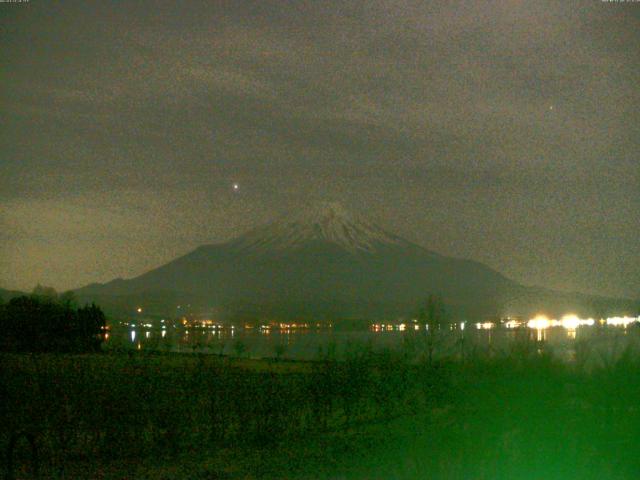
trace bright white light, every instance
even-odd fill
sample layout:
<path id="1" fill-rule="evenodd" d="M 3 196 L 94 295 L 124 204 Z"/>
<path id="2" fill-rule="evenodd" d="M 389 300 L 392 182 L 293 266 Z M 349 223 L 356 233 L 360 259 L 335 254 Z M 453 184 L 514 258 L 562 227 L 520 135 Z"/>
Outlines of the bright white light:
<path id="1" fill-rule="evenodd" d="M 460 329 L 463 330 L 465 329 L 465 322 L 461 322 L 460 325 Z"/>
<path id="2" fill-rule="evenodd" d="M 141 313 L 143 311 L 141 307 L 139 307 L 135 310 L 139 313 Z"/>
<path id="3" fill-rule="evenodd" d="M 136 333 L 133 329 L 130 333 L 132 343 L 133 342 L 134 342 L 136 337 Z"/>
<path id="4" fill-rule="evenodd" d="M 572 314 L 569 314 L 562 317 L 561 324 L 564 328 L 574 330 L 579 326 L 581 325 L 581 321 L 577 316 Z"/>
<path id="5" fill-rule="evenodd" d="M 495 325 L 491 322 L 485 322 L 483 323 L 476 323 L 476 327 L 477 329 L 488 330 L 493 328 L 494 326 Z"/>
<path id="6" fill-rule="evenodd" d="M 238 191 L 239 189 L 239 185 L 238 183 L 234 183 L 233 185 L 233 189 L 234 191 Z"/>
<path id="7" fill-rule="evenodd" d="M 534 318 L 528 321 L 527 325 L 529 328 L 536 329 L 544 329 L 548 328 L 551 324 L 551 322 L 548 317 L 547 317 L 543 315 L 539 315 Z"/>
<path id="8" fill-rule="evenodd" d="M 568 314 L 563 316 L 560 322 L 561 326 L 569 330 L 573 330 L 580 326 L 592 326 L 595 324 L 595 320 L 593 318 L 583 319 L 579 318 L 576 314 Z"/>
<path id="9" fill-rule="evenodd" d="M 623 317 L 611 317 L 606 319 L 606 323 L 607 325 L 616 326 L 622 326 L 626 328 L 628 325 L 639 320 L 640 318 L 640 317 L 637 318 L 625 316 Z"/>

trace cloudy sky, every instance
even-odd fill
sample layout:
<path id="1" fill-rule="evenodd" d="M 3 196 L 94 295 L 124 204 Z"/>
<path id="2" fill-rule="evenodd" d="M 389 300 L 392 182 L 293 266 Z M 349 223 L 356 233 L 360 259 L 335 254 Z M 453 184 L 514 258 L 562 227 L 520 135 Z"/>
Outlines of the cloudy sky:
<path id="1" fill-rule="evenodd" d="M 0 3 L 1 130 L 0 141 L 0 287 L 30 289 L 38 282 L 64 289 L 140 274 L 204 243 L 223 241 L 298 206 L 324 200 L 337 201 L 395 232 L 443 254 L 480 260 L 522 283 L 640 298 L 640 3 L 608 3 L 597 0 L 565 1 L 342 1 L 88 2 L 31 0 L 27 3 Z"/>

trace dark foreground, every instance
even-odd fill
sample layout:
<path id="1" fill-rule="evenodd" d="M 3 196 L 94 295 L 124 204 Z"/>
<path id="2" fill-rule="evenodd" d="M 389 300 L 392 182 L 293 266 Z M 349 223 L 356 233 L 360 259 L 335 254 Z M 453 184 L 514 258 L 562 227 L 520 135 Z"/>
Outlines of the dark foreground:
<path id="1" fill-rule="evenodd" d="M 371 479 L 636 479 L 640 473 L 640 360 L 629 355 L 591 372 L 581 367 L 580 358 L 572 365 L 558 363 L 537 351 L 536 345 L 517 345 L 511 353 L 497 358 L 478 354 L 453 362 L 408 361 L 403 353 L 371 353 L 367 348 L 353 348 L 345 362 L 334 362 L 330 355 L 316 362 L 302 363 L 232 359 L 212 356 L 110 353 L 86 355 L 2 355 L 0 375 L 0 446 L 4 459 L 12 438 L 18 440 L 12 455 L 15 478 L 132 479 L 232 479 L 236 478 Z M 33 462 L 29 439 L 34 441 L 38 457 Z"/>

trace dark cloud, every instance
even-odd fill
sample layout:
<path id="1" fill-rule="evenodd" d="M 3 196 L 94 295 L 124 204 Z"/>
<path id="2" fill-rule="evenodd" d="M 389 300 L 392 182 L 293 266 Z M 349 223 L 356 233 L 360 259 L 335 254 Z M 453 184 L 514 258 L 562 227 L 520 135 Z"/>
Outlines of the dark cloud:
<path id="1" fill-rule="evenodd" d="M 3 126 L 1 130 L 0 197 L 1 232 L 0 284 L 24 289 L 39 281 L 63 288 L 140 273 L 202 243 L 226 239 L 305 201 L 336 199 L 408 237 L 442 253 L 481 260 L 521 282 L 607 294 L 640 296 L 640 249 L 637 234 L 640 223 L 640 101 L 639 76 L 640 5 L 629 3 L 525 1 L 449 2 L 387 1 L 351 2 L 260 2 L 85 2 L 0 4 Z M 242 186 L 237 194 L 229 188 L 234 181 Z"/>

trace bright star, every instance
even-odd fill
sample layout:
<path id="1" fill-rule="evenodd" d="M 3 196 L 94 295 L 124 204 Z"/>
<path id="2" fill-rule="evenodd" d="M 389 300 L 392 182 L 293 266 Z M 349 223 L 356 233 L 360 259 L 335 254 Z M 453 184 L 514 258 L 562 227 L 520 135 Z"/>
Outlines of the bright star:
<path id="1" fill-rule="evenodd" d="M 235 183 L 233 185 L 233 190 L 236 191 L 239 189 L 239 184 Z"/>

